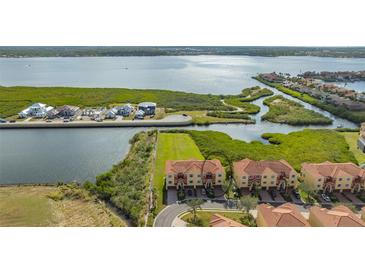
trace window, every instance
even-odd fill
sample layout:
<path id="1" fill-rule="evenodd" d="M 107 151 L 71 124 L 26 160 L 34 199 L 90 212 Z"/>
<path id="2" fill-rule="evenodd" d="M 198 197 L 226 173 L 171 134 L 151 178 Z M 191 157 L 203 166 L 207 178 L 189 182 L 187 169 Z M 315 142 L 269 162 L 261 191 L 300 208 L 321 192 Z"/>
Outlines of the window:
<path id="1" fill-rule="evenodd" d="M 221 183 L 221 180 L 218 180 L 218 183 Z"/>
<path id="2" fill-rule="evenodd" d="M 318 182 L 321 182 L 322 179 L 320 178 L 319 177 Z"/>
<path id="3" fill-rule="evenodd" d="M 342 181 L 342 178 L 337 179 L 340 181 Z"/>
<path id="4" fill-rule="evenodd" d="M 202 176 L 199 174 L 196 176 L 200 178 Z"/>
<path id="5" fill-rule="evenodd" d="M 350 178 L 347 178 L 347 181 L 350 181 Z"/>
<path id="6" fill-rule="evenodd" d="M 273 179 L 276 177 L 274 175 L 270 177 Z"/>
<path id="7" fill-rule="evenodd" d="M 338 184 L 337 187 L 341 187 L 341 184 Z"/>
<path id="8" fill-rule="evenodd" d="M 242 179 L 246 179 L 246 176 L 243 176 Z"/>
<path id="9" fill-rule="evenodd" d="M 266 182 L 263 182 L 263 184 L 266 184 Z"/>
<path id="10" fill-rule="evenodd" d="M 191 180 L 188 182 L 191 184 L 194 182 Z"/>
<path id="11" fill-rule="evenodd" d="M 197 183 L 201 183 L 201 180 L 197 180 Z"/>
<path id="12" fill-rule="evenodd" d="M 349 184 L 346 184 L 346 187 L 349 187 Z"/>
<path id="13" fill-rule="evenodd" d="M 295 181 L 293 180 L 291 182 L 293 185 Z"/>
<path id="14" fill-rule="evenodd" d="M 263 178 L 267 178 L 266 174 L 265 176 L 264 174 Z"/>
<path id="15" fill-rule="evenodd" d="M 190 174 L 189 177 L 192 178 L 193 176 L 193 174 Z"/>
<path id="16" fill-rule="evenodd" d="M 317 188 L 320 188 L 321 186 L 322 185 L 317 185 Z"/>
<path id="17" fill-rule="evenodd" d="M 170 181 L 167 183 L 171 184 L 174 182 Z"/>
<path id="18" fill-rule="evenodd" d="M 292 175 L 292 178 L 295 178 L 295 175 Z"/>
<path id="19" fill-rule="evenodd" d="M 273 181 L 271 181 L 272 186 L 275 182 Z"/>
<path id="20" fill-rule="evenodd" d="M 218 177 L 222 177 L 222 174 L 218 174 Z"/>
<path id="21" fill-rule="evenodd" d="M 172 175 L 168 175 L 169 178 L 172 178 Z"/>

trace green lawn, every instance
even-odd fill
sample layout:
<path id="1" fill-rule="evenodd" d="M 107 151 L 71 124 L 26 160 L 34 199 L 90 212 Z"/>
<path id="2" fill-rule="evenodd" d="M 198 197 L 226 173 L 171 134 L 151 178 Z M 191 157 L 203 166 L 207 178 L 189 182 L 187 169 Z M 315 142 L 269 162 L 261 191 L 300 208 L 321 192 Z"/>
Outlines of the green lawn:
<path id="1" fill-rule="evenodd" d="M 361 164 L 365 163 L 365 153 L 358 149 L 357 145 L 357 141 L 359 137 L 359 133 L 357 132 L 341 132 L 340 134 L 344 136 L 347 143 L 348 143 L 350 151 L 353 153 L 359 164 Z"/>
<path id="2" fill-rule="evenodd" d="M 262 120 L 267 120 L 271 122 L 278 123 L 284 123 L 292 125 L 312 125 L 310 124 L 319 125 L 327 125 L 332 123 L 331 119 L 319 113 L 312 110 L 307 109 L 301 104 L 283 97 L 282 95 L 277 95 L 266 99 L 264 102 L 265 105 L 269 106 L 269 110 L 266 114 L 262 116 Z"/>
<path id="3" fill-rule="evenodd" d="M 64 87 L 0 87 L 0 117 L 9 117 L 15 115 L 20 111 L 35 102 L 40 102 L 54 106 L 59 106 L 67 104 L 82 107 L 90 107 L 103 106 L 108 107 L 112 105 L 124 103 L 131 103 L 136 104 L 145 101 L 149 101 L 156 102 L 158 107 L 162 107 L 175 110 L 232 110 L 232 108 L 222 104 L 220 96 L 215 95 L 190 93 L 165 90 L 150 90 L 118 88 L 86 88 Z"/>
<path id="4" fill-rule="evenodd" d="M 166 160 L 179 160 L 200 159 L 204 159 L 198 148 L 192 139 L 188 134 L 178 133 L 159 133 L 158 136 L 156 158 L 154 176 L 153 182 L 157 197 L 156 213 L 162 209 L 163 205 L 164 182 L 165 170 L 165 164 Z"/>

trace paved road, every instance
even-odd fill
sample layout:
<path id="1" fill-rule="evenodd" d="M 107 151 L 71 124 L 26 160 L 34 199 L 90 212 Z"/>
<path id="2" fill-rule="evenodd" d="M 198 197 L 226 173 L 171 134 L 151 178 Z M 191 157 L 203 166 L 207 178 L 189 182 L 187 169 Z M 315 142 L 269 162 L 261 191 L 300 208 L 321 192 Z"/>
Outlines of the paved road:
<path id="1" fill-rule="evenodd" d="M 172 224 L 175 218 L 181 214 L 189 210 L 191 208 L 185 204 L 172 204 L 163 209 L 156 217 L 154 222 L 154 226 L 159 227 L 171 227 Z M 201 208 L 204 209 L 226 209 L 225 204 L 226 203 L 211 202 L 209 201 L 202 204 Z"/>
<path id="2" fill-rule="evenodd" d="M 164 208 L 156 217 L 153 226 L 158 227 L 171 227 L 176 217 L 190 209 L 186 204 L 173 204 Z M 204 210 L 211 209 L 230 210 L 226 207 L 225 203 L 221 203 L 208 201 L 201 205 L 201 207 Z M 304 208 L 303 206 L 296 205 L 301 213 L 304 214 L 308 215 L 308 208 Z M 254 210 L 251 212 L 254 216 L 256 215 L 256 211 Z"/>

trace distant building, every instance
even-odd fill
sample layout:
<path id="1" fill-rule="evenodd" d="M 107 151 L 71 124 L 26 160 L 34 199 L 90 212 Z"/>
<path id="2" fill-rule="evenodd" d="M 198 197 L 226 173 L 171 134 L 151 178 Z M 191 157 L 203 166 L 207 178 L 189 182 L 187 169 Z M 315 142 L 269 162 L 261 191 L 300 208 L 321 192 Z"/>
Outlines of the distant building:
<path id="1" fill-rule="evenodd" d="M 105 115 L 105 118 L 108 119 L 115 119 L 117 116 L 117 110 L 115 109 L 111 109 L 107 111 Z"/>
<path id="2" fill-rule="evenodd" d="M 165 170 L 166 174 L 166 189 L 170 188 L 174 188 L 179 189 L 203 187 L 207 188 L 211 188 L 217 186 L 222 186 L 224 182 L 225 178 L 225 171 L 219 160 L 182 160 L 176 161 L 168 160 L 166 162 L 166 166 Z"/>
<path id="3" fill-rule="evenodd" d="M 58 111 L 57 110 L 53 108 L 54 109 L 49 110 L 47 113 L 47 118 L 49 119 L 53 119 L 57 118 L 58 114 Z"/>
<path id="4" fill-rule="evenodd" d="M 290 165 L 289 163 L 283 160 L 277 161 L 266 160 L 258 161 L 254 161 L 249 159 L 245 159 L 240 161 L 233 163 L 233 175 L 236 182 L 239 188 L 244 189 L 250 190 L 259 188 L 269 189 L 271 188 L 281 190 L 285 190 L 288 188 L 292 188 L 296 187 L 298 174 L 296 172 Z"/>
<path id="5" fill-rule="evenodd" d="M 150 102 L 143 102 L 139 104 L 138 105 L 138 110 L 142 110 L 145 114 L 146 115 L 154 115 L 156 110 L 156 103 Z"/>
<path id="6" fill-rule="evenodd" d="M 210 227 L 246 227 L 246 226 L 240 223 L 228 218 L 223 216 L 219 214 L 213 214 L 211 220 L 209 224 Z"/>
<path id="7" fill-rule="evenodd" d="M 122 106 L 116 107 L 117 113 L 117 115 L 121 115 L 126 117 L 130 115 L 134 110 L 134 107 L 130 104 L 126 104 Z"/>
<path id="8" fill-rule="evenodd" d="M 46 117 L 48 111 L 52 110 L 53 108 L 52 106 L 48 106 L 45 104 L 39 103 L 35 103 L 29 107 L 26 109 L 25 109 L 18 114 L 20 118 L 34 117 L 38 118 L 42 118 Z"/>
<path id="9" fill-rule="evenodd" d="M 365 171 L 353 163 L 333 163 L 326 161 L 326 162 L 317 164 L 307 163 L 302 164 L 301 174 L 304 182 L 308 183 L 314 186 L 314 188 L 320 191 L 327 192 L 339 191 L 340 192 L 347 190 L 353 192 L 359 192 L 364 188 L 365 176 Z"/>
<path id="10" fill-rule="evenodd" d="M 62 117 L 71 117 L 76 115 L 80 108 L 76 106 L 65 105 L 58 108 L 57 107 L 58 113 L 58 115 Z"/>
<path id="11" fill-rule="evenodd" d="M 257 217 L 256 222 L 259 227 L 309 227 L 310 225 L 306 219 L 302 215 L 297 207 L 293 204 L 289 203 L 286 203 L 282 205 L 277 207 L 276 208 L 268 204 L 261 204 L 257 206 Z"/>
<path id="12" fill-rule="evenodd" d="M 341 205 L 331 209 L 321 208 L 313 205 L 310 209 L 309 219 L 309 223 L 313 226 L 320 227 L 365 227 L 365 222 L 358 217 L 346 206 Z"/>
<path id="13" fill-rule="evenodd" d="M 144 119 L 145 113 L 143 110 L 139 110 L 137 111 L 136 112 L 134 118 L 137 119 Z"/>

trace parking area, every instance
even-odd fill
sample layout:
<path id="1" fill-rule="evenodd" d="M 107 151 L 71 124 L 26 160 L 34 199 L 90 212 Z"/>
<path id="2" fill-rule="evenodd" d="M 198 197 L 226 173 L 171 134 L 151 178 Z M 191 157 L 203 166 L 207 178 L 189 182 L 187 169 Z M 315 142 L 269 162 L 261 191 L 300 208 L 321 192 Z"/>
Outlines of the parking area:
<path id="1" fill-rule="evenodd" d="M 207 195 L 207 191 L 202 187 L 197 187 L 196 189 L 192 188 L 186 188 L 185 191 L 185 199 L 194 198 L 210 199 Z M 177 189 L 175 188 L 170 188 L 169 190 L 168 188 L 166 195 L 167 195 L 166 200 L 166 202 L 168 205 L 176 203 L 178 201 L 177 194 Z M 222 188 L 220 187 L 215 187 L 214 192 L 214 197 L 216 198 L 220 198 L 224 197 L 224 192 Z"/>

